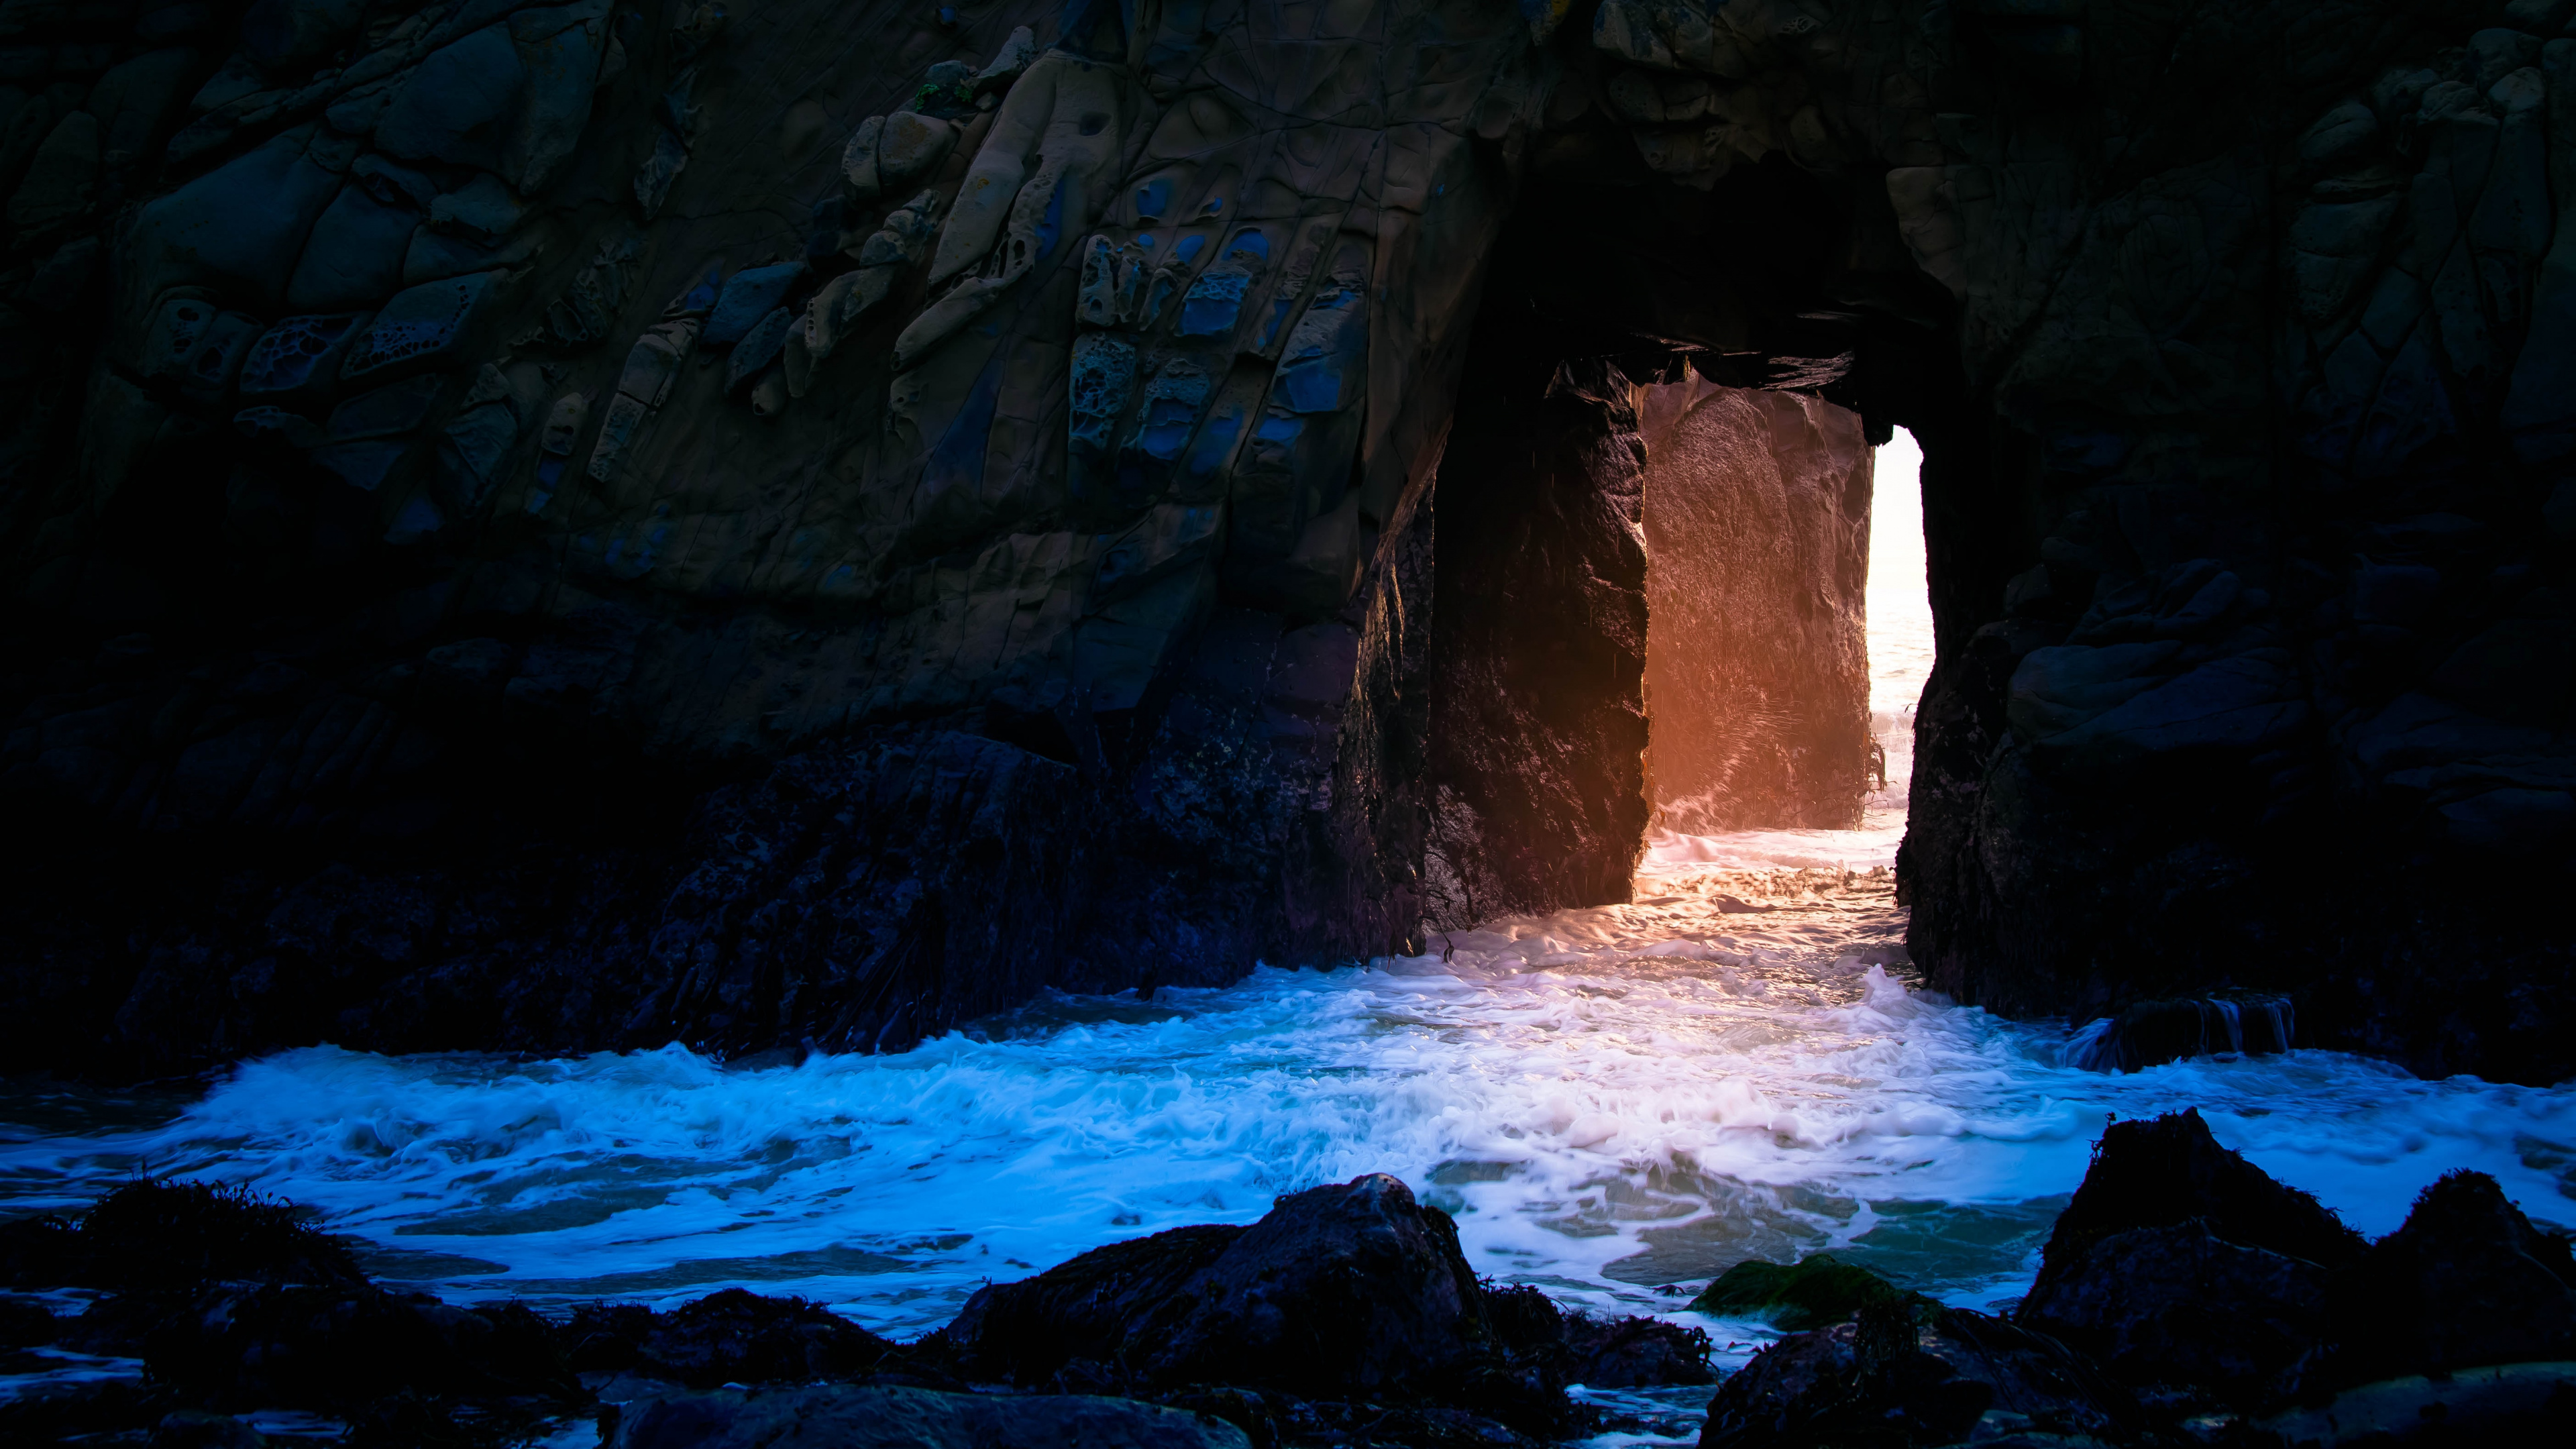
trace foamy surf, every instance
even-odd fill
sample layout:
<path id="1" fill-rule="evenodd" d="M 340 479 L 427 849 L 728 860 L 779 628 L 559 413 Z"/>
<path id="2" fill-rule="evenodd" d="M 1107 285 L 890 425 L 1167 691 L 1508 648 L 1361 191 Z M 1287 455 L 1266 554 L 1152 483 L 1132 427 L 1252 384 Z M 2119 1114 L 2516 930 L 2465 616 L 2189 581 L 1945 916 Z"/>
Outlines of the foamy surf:
<path id="1" fill-rule="evenodd" d="M 1908 989 L 1884 877 L 1709 870 L 1663 877 L 1640 903 L 1500 922 L 1435 942 L 1436 953 L 1332 974 L 1263 968 L 1235 986 L 1155 998 L 1056 998 L 895 1056 L 818 1056 L 796 1066 L 730 1067 L 681 1049 L 541 1062 L 482 1056 L 390 1058 L 317 1047 L 255 1061 L 149 1125 L 83 1131 L 76 1101 L 0 1146 L 0 1191 L 10 1209 L 71 1208 L 139 1169 L 225 1179 L 310 1205 L 372 1248 L 375 1271 L 458 1298 L 683 1300 L 729 1284 L 818 1297 L 881 1332 L 910 1335 L 942 1324 L 981 1282 L 1022 1277 L 1096 1246 L 1189 1222 L 1254 1220 L 1281 1192 L 1386 1170 L 1454 1213 L 1478 1270 L 1593 1307 L 1657 1312 L 1736 1261 L 1837 1249 L 1954 1302 L 1985 1306 L 2023 1291 L 2041 1238 L 2108 1118 L 2199 1106 L 2220 1139 L 2375 1233 L 2395 1227 L 2415 1191 L 2454 1166 L 2492 1171 L 2539 1218 L 2567 1198 L 2576 1140 L 2570 1093 L 2460 1080 L 2422 1083 L 2385 1064 L 2324 1052 L 2184 1062 L 2119 1077 L 2058 1066 L 2063 1026 L 2013 1024 Z"/>

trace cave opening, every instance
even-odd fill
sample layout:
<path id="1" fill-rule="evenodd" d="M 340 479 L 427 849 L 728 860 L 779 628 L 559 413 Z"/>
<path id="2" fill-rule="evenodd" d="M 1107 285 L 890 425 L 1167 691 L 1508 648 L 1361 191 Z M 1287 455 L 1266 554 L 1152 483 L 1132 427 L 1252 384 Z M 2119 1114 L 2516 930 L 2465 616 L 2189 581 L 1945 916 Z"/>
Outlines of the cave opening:
<path id="1" fill-rule="evenodd" d="M 1981 439 L 1946 343 L 1950 298 L 1905 252 L 1882 193 L 1773 161 L 1739 167 L 1704 191 L 1620 173 L 1606 151 L 1543 158 L 1494 247 L 1434 488 L 1436 536 L 1423 890 L 1427 928 L 1630 899 L 1635 872 L 1669 841 L 1751 830 L 1877 832 L 1890 863 L 1906 825 L 1914 711 L 1934 665 L 1933 581 L 1972 593 L 1986 582 L 1991 499 L 1965 486 Z M 1889 559 L 1873 568 L 1873 539 L 1891 528 Z M 1881 464 L 1893 499 L 1874 526 Z"/>

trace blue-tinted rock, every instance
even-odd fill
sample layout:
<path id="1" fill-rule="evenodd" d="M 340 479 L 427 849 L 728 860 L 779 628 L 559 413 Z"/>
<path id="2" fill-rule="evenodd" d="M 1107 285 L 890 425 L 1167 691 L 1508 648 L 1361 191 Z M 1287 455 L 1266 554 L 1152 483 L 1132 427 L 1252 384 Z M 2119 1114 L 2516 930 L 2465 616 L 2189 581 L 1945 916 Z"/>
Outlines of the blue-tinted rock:
<path id="1" fill-rule="evenodd" d="M 1337 411 L 1365 374 L 1361 365 L 1368 335 L 1365 291 L 1356 287 L 1327 287 L 1316 296 L 1292 331 L 1282 355 L 1272 396 L 1274 404 L 1295 413 L 1308 414 Z"/>
<path id="2" fill-rule="evenodd" d="M 544 231 L 535 227 L 492 244 L 425 226 L 414 232 L 403 262 L 402 279 L 406 285 L 417 285 L 470 273 L 518 267 L 543 251 Z"/>
<path id="3" fill-rule="evenodd" d="M 342 186 L 342 177 L 306 155 L 307 131 L 288 133 L 144 206 L 127 243 L 132 295 L 151 296 L 183 284 L 219 285 L 252 306 L 274 307 L 283 296 L 308 233 Z"/>
<path id="4" fill-rule="evenodd" d="M 485 506 L 522 432 L 519 418 L 507 401 L 495 400 L 464 409 L 442 429 L 437 448 L 439 489 L 455 516 L 470 517 Z"/>
<path id="5" fill-rule="evenodd" d="M 480 172 L 455 191 L 439 196 L 429 208 L 429 222 L 436 229 L 487 243 L 509 234 L 517 228 L 526 210 L 525 202 L 500 178 Z"/>
<path id="6" fill-rule="evenodd" d="M 503 148 L 502 174 L 522 192 L 540 189 L 577 144 L 586 125 L 607 42 L 608 0 L 585 0 L 575 4 L 519 11 L 510 18 L 509 28 L 528 78 L 517 122 Z"/>
<path id="7" fill-rule="evenodd" d="M 408 434 L 418 428 L 445 389 L 445 379 L 435 376 L 417 376 L 347 399 L 331 412 L 328 429 L 332 440 L 346 441 Z"/>
<path id="8" fill-rule="evenodd" d="M 783 305 L 805 269 L 800 261 L 742 270 L 726 280 L 699 339 L 703 347 L 718 348 L 740 343 L 771 311 Z"/>
<path id="9" fill-rule="evenodd" d="M 404 257 L 421 217 L 413 209 L 383 205 L 361 186 L 345 186 L 313 227 L 285 294 L 285 306 L 300 311 L 323 311 L 370 306 L 401 288 Z"/>
<path id="10" fill-rule="evenodd" d="M 425 213 L 431 208 L 439 194 L 437 183 L 423 173 L 373 153 L 359 157 L 348 170 L 351 184 L 363 187 L 377 200 L 389 206 L 404 206 Z"/>
<path id="11" fill-rule="evenodd" d="M 365 0 L 256 0 L 244 16 L 240 32 L 243 53 L 273 74 L 322 59 L 355 33 L 366 7 Z"/>
<path id="12" fill-rule="evenodd" d="M 274 401 L 291 398 L 318 397 L 328 393 L 336 382 L 339 364 L 370 316 L 363 312 L 288 317 L 280 320 L 254 342 L 243 364 L 238 385 L 243 399 Z"/>
<path id="13" fill-rule="evenodd" d="M 762 318 L 734 348 L 728 366 L 727 390 L 732 392 L 750 384 L 764 367 L 781 355 L 793 318 L 786 308 L 779 306 Z"/>
<path id="14" fill-rule="evenodd" d="M 649 221 L 657 214 L 677 176 L 687 163 L 689 154 L 686 142 L 674 133 L 664 129 L 658 134 L 653 152 L 639 167 L 633 182 L 633 193 L 642 217 Z"/>
<path id="15" fill-rule="evenodd" d="M 472 33 L 427 57 L 386 107 L 375 128 L 375 143 L 388 153 L 409 160 L 435 160 L 496 170 L 500 165 L 503 145 L 515 120 L 526 70 L 504 24 L 494 24 Z"/>
<path id="16" fill-rule="evenodd" d="M 1241 304 L 1250 280 L 1244 273 L 1211 271 L 1199 277 L 1184 296 L 1179 325 L 1181 336 L 1229 337 L 1235 328 Z"/>
<path id="17" fill-rule="evenodd" d="M 230 392 L 245 357 L 264 327 L 257 319 L 235 312 L 220 312 L 211 320 L 184 358 L 176 374 L 181 395 L 200 402 L 218 402 Z"/>
<path id="18" fill-rule="evenodd" d="M 382 381 L 410 373 L 431 370 L 460 363 L 476 342 L 486 316 L 497 308 L 500 273 L 484 272 L 410 287 L 387 302 L 362 340 L 351 350 L 341 372 L 347 382 Z"/>
<path id="19" fill-rule="evenodd" d="M 331 444 L 314 450 L 309 456 L 315 464 L 335 474 L 351 486 L 367 492 L 376 491 L 411 451 L 408 444 L 397 442 L 368 441 Z"/>
<path id="20" fill-rule="evenodd" d="M 260 406 L 246 409 L 236 414 L 234 422 L 237 431 L 254 440 L 275 440 L 299 449 L 310 449 L 326 445 L 330 440 L 321 427 L 302 415 L 277 406 Z"/>

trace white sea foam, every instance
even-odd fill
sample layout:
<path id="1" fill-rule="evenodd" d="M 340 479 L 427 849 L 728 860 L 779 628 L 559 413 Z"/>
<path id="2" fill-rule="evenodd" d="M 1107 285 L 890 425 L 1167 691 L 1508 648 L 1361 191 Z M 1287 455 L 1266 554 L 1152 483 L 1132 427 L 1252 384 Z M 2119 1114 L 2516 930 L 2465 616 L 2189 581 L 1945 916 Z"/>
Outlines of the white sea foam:
<path id="1" fill-rule="evenodd" d="M 1829 1246 L 1957 1303 L 1988 1304 L 2022 1291 L 2045 1233 L 2107 1120 L 2198 1106 L 2219 1139 L 2378 1234 L 2397 1226 L 2415 1192 L 2453 1167 L 2485 1169 L 2542 1221 L 2576 1218 L 2576 1091 L 2411 1079 L 2389 1065 L 2326 1052 L 2188 1061 L 2118 1077 L 2064 1066 L 2064 1024 L 2012 1024 L 1910 989 L 1887 869 L 1902 833 L 1902 775 L 1861 832 L 1773 831 L 1653 840 L 1631 904 L 1501 921 L 1434 941 L 1434 954 L 1330 974 L 1263 968 L 1230 988 L 1108 998 L 1052 998 L 896 1056 L 818 1056 L 795 1066 L 729 1067 L 681 1049 L 547 1061 L 472 1055 L 389 1058 L 319 1046 L 242 1065 L 201 1097 L 168 1099 L 23 1089 L 1 1097 L 0 1209 L 75 1208 L 136 1169 L 236 1181 L 315 1207 L 370 1248 L 375 1271 L 457 1297 L 686 1299 L 728 1284 L 817 1297 L 881 1331 L 909 1336 L 943 1323 L 982 1281 L 1027 1276 L 1092 1247 L 1191 1222 L 1255 1220 L 1281 1192 L 1387 1170 L 1454 1214 L 1476 1268 L 1593 1307 L 1672 1312 L 1665 1286 L 1698 1284 L 1750 1256 L 1785 1261 Z M 1929 660 L 1929 620 L 1882 609 L 1872 596 L 1879 707 L 1909 708 Z M 1739 1361 L 1758 1331 L 1716 1324 Z M 1882 527 L 1900 477 L 1882 472 Z"/>
<path id="2" fill-rule="evenodd" d="M 881 1331 L 911 1334 L 943 1322 L 980 1281 L 1025 1276 L 1090 1247 L 1193 1221 L 1251 1221 L 1283 1191 L 1388 1170 L 1455 1212 L 1477 1268 L 1601 1306 L 1672 1307 L 1653 1287 L 1702 1282 L 1735 1261 L 1839 1247 L 1961 1302 L 2018 1293 L 2041 1235 L 2106 1120 L 2198 1105 L 2221 1139 L 2376 1233 L 2395 1226 L 2415 1191 L 2452 1166 L 2494 1171 L 2537 1217 L 2565 1217 L 2563 1163 L 2576 1156 L 2576 1098 L 2563 1091 L 2413 1079 L 2386 1065 L 2328 1053 L 2185 1062 L 2118 1077 L 2055 1066 L 2062 1028 L 2014 1025 L 1907 990 L 1886 968 L 1884 888 L 1782 900 L 1773 911 L 1722 912 L 1742 879 L 1711 871 L 1640 904 L 1504 922 L 1439 943 L 1448 953 L 1331 974 L 1264 969 L 1234 987 L 1135 999 L 1056 999 L 899 1055 L 816 1057 L 798 1066 L 732 1069 L 680 1049 L 559 1061 L 378 1056 L 314 1047 L 247 1064 L 163 1125 L 120 1131 L 24 1136 L 0 1146 L 0 1190 L 18 1207 L 73 1206 L 136 1166 L 237 1181 L 314 1206 L 383 1252 L 378 1269 L 459 1296 L 684 1298 L 732 1283 L 821 1297 Z"/>

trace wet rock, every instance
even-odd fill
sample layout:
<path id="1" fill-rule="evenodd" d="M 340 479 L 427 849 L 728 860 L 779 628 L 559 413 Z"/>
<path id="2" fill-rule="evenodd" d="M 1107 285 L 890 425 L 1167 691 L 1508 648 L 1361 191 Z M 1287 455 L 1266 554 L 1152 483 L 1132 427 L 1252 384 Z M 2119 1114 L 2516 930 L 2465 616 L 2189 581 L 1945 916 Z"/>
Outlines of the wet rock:
<path id="1" fill-rule="evenodd" d="M 2077 1195 L 2058 1220 L 2043 1251 L 2042 1264 L 2022 1312 L 2049 1301 L 2060 1278 L 2075 1272 L 2098 1242 L 2131 1229 L 2171 1227 L 2199 1218 L 2211 1236 L 2333 1270 L 2357 1259 L 2367 1242 L 2306 1193 L 2281 1185 L 2239 1155 L 2218 1145 L 2194 1108 L 2147 1121 L 2115 1122 L 2107 1127 Z"/>
<path id="2" fill-rule="evenodd" d="M 299 1209 L 221 1185 L 146 1179 L 114 1191 L 73 1221 L 50 1215 L 0 1224 L 0 1282 L 22 1287 L 90 1287 L 125 1292 L 180 1290 L 214 1279 L 277 1285 L 359 1285 L 366 1280 L 341 1244 L 307 1225 Z"/>
<path id="3" fill-rule="evenodd" d="M 1126 1355 L 1133 1331 L 1247 1231 L 1233 1225 L 1200 1225 L 1180 1228 L 1090 1251 L 1035 1277 L 979 1290 L 942 1334 L 981 1372 L 996 1372 L 1022 1382 L 1044 1382 L 1070 1360 L 1116 1361 Z"/>
<path id="4" fill-rule="evenodd" d="M 2576 1363 L 2554 1362 L 2471 1369 L 2435 1376 L 2413 1376 L 2355 1387 L 2315 1406 L 2304 1406 L 2250 1424 L 2249 1441 L 2256 1444 L 2331 1449 L 2368 1446 L 2540 1444 L 2560 1436 L 2576 1408 Z"/>
<path id="5" fill-rule="evenodd" d="M 704 1388 L 730 1383 L 798 1382 L 855 1377 L 880 1365 L 894 1345 L 831 1311 L 801 1299 L 764 1297 L 734 1288 L 698 1300 L 655 1319 L 636 1342 L 634 1369 L 646 1375 Z"/>
<path id="6" fill-rule="evenodd" d="M 1719 1389 L 1700 1442 L 1709 1449 L 1741 1446 L 1864 1443 L 1931 1447 L 1967 1440 L 2007 1442 L 2016 1435 L 2127 1439 L 2139 1423 L 2135 1403 L 2084 1360 L 2054 1340 L 1990 1316 L 1924 1302 L 1884 1302 L 1863 1307 L 1854 1323 L 1794 1335 L 1766 1349 Z"/>
<path id="7" fill-rule="evenodd" d="M 1565 1380 L 1597 1388 L 1709 1384 L 1717 1381 L 1708 1361 L 1712 1345 L 1706 1330 L 1642 1317 L 1603 1320 L 1579 1314 L 1566 1317 L 1563 1329 Z"/>
<path id="8" fill-rule="evenodd" d="M 1792 1332 L 1850 1321 L 1864 1305 L 1902 1301 L 1910 1296 L 1877 1274 L 1821 1253 L 1789 1266 L 1751 1260 L 1735 1265 L 1692 1300 L 1688 1309 L 1722 1318 L 1761 1321 Z"/>
<path id="9" fill-rule="evenodd" d="M 2219 1240 L 2201 1218 L 2175 1225 L 2132 1229 L 2097 1240 L 2076 1266 L 2026 1298 L 2015 1319 L 2095 1356 L 2112 1372 L 2130 1382 L 2203 1387 L 2225 1402 L 2260 1402 L 2273 1398 L 2327 1333 L 2326 1270 L 2308 1261 Z"/>
<path id="10" fill-rule="evenodd" d="M 2576 1266 L 2566 1239 L 2539 1232 L 2487 1174 L 2455 1170 L 2424 1190 L 2403 1225 L 2348 1265 L 2333 1281 L 2325 1315 L 2340 1346 L 2331 1373 L 2344 1384 L 2399 1373 L 2434 1373 L 2514 1361 L 2576 1359 Z"/>
<path id="11" fill-rule="evenodd" d="M 1323 1397 L 1433 1381 L 1468 1368 L 1484 1336 L 1481 1296 L 1446 1215 L 1419 1206 L 1400 1180 L 1374 1175 L 1287 1196 L 1252 1228 L 1193 1227 L 1097 1251 L 1035 1278 L 980 1290 L 946 1332 L 960 1350 L 1031 1374 L 1078 1357 L 1119 1362 L 1148 1382 L 1231 1382 Z"/>
<path id="12" fill-rule="evenodd" d="M 610 1449 L 761 1449 L 781 1443 L 828 1444 L 856 1449 L 1047 1449 L 1077 1445 L 1087 1449 L 1250 1449 L 1242 1430 L 1209 1415 L 1121 1399 L 1071 1395 L 987 1396 L 942 1393 L 904 1387 L 836 1385 L 761 1392 L 728 1391 L 647 1398 L 622 1406 L 614 1432 L 606 1441 Z"/>

